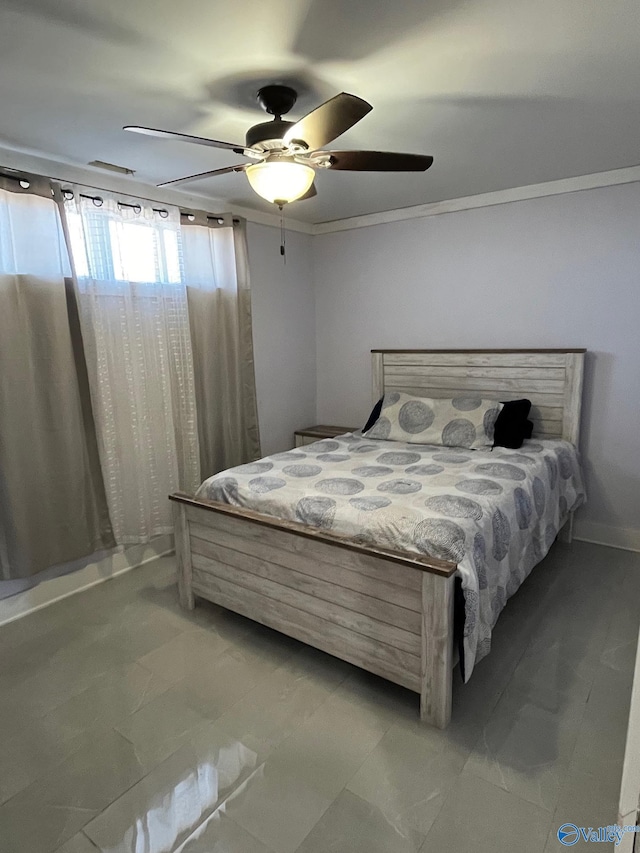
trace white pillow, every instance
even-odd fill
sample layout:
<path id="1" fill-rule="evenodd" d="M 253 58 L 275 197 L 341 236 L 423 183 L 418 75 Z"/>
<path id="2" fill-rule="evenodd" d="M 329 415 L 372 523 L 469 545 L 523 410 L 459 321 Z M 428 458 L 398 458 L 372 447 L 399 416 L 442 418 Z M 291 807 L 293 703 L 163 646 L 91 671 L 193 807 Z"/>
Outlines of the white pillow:
<path id="1" fill-rule="evenodd" d="M 372 427 L 364 434 L 367 438 L 400 441 L 411 443 L 463 447 L 469 449 L 487 447 L 493 444 L 495 422 L 503 406 L 499 401 L 482 399 L 469 393 L 450 399 L 415 397 L 405 393 L 392 391 L 385 394 L 380 417 Z"/>

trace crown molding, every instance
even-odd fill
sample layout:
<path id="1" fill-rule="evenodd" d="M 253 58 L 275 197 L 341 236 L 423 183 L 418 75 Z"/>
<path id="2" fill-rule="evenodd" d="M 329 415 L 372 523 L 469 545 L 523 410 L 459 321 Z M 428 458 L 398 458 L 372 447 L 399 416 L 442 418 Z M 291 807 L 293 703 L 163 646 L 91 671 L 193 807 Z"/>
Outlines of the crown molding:
<path id="1" fill-rule="evenodd" d="M 350 230 L 395 222 L 504 204 L 538 198 L 636 182 L 640 182 L 640 165 L 625 168 L 503 190 L 441 201 L 365 215 L 319 223 L 314 226 L 312 234 L 319 235 Z"/>
<path id="2" fill-rule="evenodd" d="M 260 224 L 267 226 L 280 228 L 281 223 L 279 214 L 273 214 L 239 206 L 233 205 L 233 214 L 243 217 L 249 222 Z M 285 226 L 286 230 L 311 235 L 315 234 L 315 226 L 311 223 L 303 221 L 292 219 L 287 216 L 285 207 Z"/>
<path id="3" fill-rule="evenodd" d="M 640 182 L 640 165 L 485 193 L 312 224 L 286 216 L 285 223 L 287 230 L 314 236 L 420 218 L 605 187 Z M 231 206 L 227 201 L 196 193 L 158 187 L 138 181 L 131 177 L 114 174 L 95 167 L 79 165 L 70 160 L 52 158 L 37 151 L 16 148 L 0 142 L 0 159 L 2 166 L 25 171 L 64 181 L 92 186 L 108 191 L 149 198 L 157 202 L 238 215 L 253 223 L 271 227 L 280 227 L 280 214 L 235 205 Z"/>

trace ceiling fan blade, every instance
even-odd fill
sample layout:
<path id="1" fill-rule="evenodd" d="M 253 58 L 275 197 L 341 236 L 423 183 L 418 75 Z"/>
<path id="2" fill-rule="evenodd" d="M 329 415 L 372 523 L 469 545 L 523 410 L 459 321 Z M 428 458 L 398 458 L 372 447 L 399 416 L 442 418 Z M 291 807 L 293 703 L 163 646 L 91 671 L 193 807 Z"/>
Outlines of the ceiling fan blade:
<path id="1" fill-rule="evenodd" d="M 232 150 L 240 154 L 244 152 L 245 146 L 241 144 L 236 144 L 170 131 L 138 126 L 124 126 L 123 130 L 154 137 L 194 143 L 210 147 L 226 149 Z"/>
<path id="2" fill-rule="evenodd" d="M 315 150 L 324 146 L 348 130 L 372 110 L 372 106 L 361 98 L 347 93 L 341 93 L 325 102 L 302 118 L 289 129 L 284 138 L 285 143 L 296 141 L 304 142 L 310 150 Z"/>
<path id="3" fill-rule="evenodd" d="M 317 196 L 317 189 L 314 181 L 311 186 L 307 192 L 296 201 L 300 201 L 308 199 Z"/>
<path id="4" fill-rule="evenodd" d="M 247 164 L 239 164 L 237 165 L 218 169 L 196 174 L 189 176 L 164 182 L 157 185 L 159 187 L 180 184 L 234 172 L 245 171 Z"/>
<path id="5" fill-rule="evenodd" d="M 329 151 L 323 152 L 331 156 L 330 169 L 337 170 L 388 171 L 425 171 L 433 164 L 433 157 L 426 155 L 371 151 Z"/>

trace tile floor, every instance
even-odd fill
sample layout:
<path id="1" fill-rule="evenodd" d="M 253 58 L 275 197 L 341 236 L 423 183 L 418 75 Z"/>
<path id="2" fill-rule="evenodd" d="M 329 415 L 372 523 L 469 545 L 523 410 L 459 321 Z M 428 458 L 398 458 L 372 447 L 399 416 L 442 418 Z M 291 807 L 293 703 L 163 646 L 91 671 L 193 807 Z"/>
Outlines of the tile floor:
<path id="1" fill-rule="evenodd" d="M 509 603 L 495 631 L 493 651 L 464 686 L 456 673 L 453 721 L 445 733 L 419 725 L 417 696 L 205 602 L 186 614 L 177 605 L 172 559 L 167 557 L 0 629 L 0 850 L 4 853 L 283 853 L 450 853 L 545 853 L 563 849 L 554 836 L 564 822 L 597 826 L 615 822 L 640 609 L 640 556 L 582 543 L 557 545 Z"/>

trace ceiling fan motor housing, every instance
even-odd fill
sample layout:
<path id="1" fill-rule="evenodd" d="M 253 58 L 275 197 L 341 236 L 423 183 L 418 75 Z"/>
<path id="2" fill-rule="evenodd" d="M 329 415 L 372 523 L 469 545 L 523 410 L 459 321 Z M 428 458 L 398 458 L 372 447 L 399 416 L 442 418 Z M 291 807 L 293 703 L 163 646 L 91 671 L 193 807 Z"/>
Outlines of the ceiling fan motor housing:
<path id="1" fill-rule="evenodd" d="M 293 108 L 297 100 L 297 92 L 292 88 L 288 86 L 279 84 L 270 84 L 259 89 L 257 93 L 257 99 L 261 107 L 268 113 L 279 119 Z"/>
<path id="2" fill-rule="evenodd" d="M 291 110 L 297 99 L 297 92 L 290 87 L 278 84 L 271 84 L 263 87 L 257 92 L 257 99 L 261 107 L 268 113 L 274 116 L 274 120 L 257 124 L 250 128 L 246 134 L 246 148 L 256 148 L 263 150 L 283 150 L 287 148 L 282 141 L 288 129 L 295 123 L 282 120 L 282 116 Z"/>
<path id="3" fill-rule="evenodd" d="M 294 126 L 294 122 L 276 120 L 260 123 L 250 128 L 246 134 L 246 144 L 247 148 L 261 147 L 265 149 L 278 148 L 283 148 L 285 147 L 282 141 L 289 128 Z"/>

